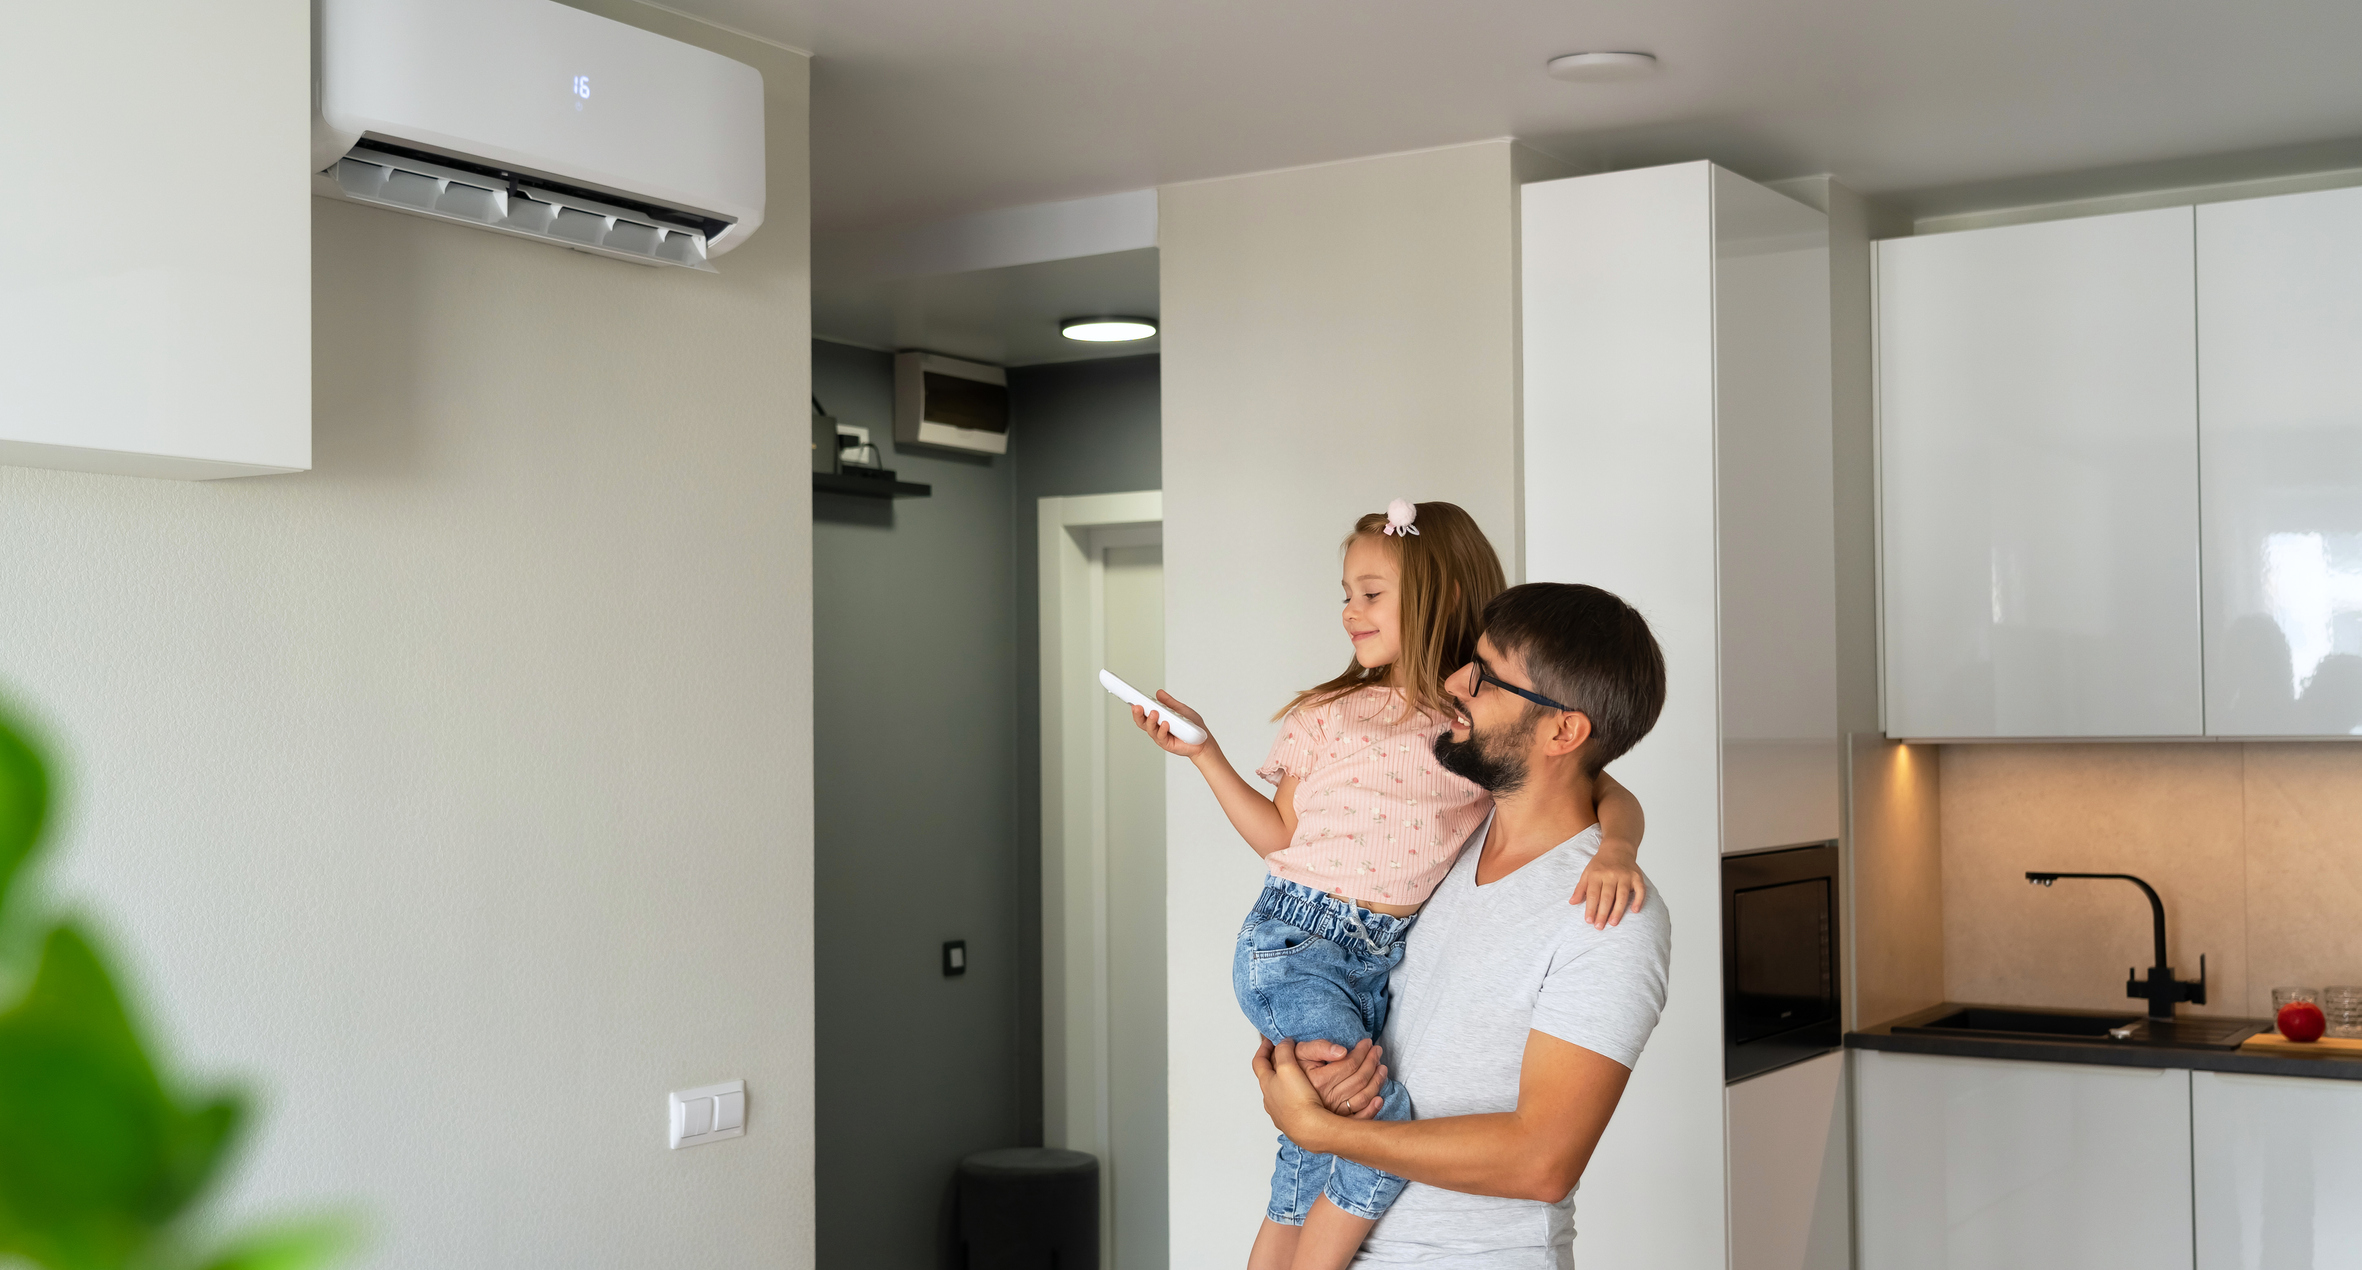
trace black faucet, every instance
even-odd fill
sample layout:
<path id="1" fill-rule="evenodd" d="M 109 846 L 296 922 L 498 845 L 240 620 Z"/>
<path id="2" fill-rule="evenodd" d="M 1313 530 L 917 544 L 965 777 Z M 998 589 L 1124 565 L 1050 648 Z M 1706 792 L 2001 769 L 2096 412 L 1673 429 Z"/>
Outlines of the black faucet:
<path id="1" fill-rule="evenodd" d="M 2128 969 L 2127 996 L 2134 998 L 2146 998 L 2150 1004 L 2146 1015 L 2154 1021 L 2173 1021 L 2175 1003 L 2181 1001 L 2202 1005 L 2206 1002 L 2206 958 L 2201 954 L 2201 975 L 2198 981 L 2176 981 L 2167 960 L 2166 923 L 2161 899 L 2150 885 L 2137 876 L 2120 873 L 2030 872 L 2025 873 L 2026 881 L 2047 887 L 2060 878 L 2122 879 L 2134 883 L 2145 893 L 2152 908 L 2154 935 L 2154 961 L 2145 983 Z"/>

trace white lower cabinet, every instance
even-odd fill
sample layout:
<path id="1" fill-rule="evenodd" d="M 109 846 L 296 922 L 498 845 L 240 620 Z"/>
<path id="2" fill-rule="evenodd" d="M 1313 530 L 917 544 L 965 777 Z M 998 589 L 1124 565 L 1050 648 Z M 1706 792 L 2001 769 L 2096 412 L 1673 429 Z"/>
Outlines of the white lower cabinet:
<path id="1" fill-rule="evenodd" d="M 1849 1233 L 1847 1149 L 1848 1134 L 1843 1052 L 1833 1052 L 1726 1086 L 1726 1113 L 1730 1270 L 1848 1270 L 1852 1262 Z"/>
<path id="2" fill-rule="evenodd" d="M 2362 1267 L 2362 1082 L 2201 1072 L 2191 1077 L 2197 1270 L 2307 1270 Z"/>
<path id="3" fill-rule="evenodd" d="M 2191 1073 L 2185 1071 L 1974 1059 L 1853 1050 L 1858 1141 L 1858 1233 L 1860 1270 L 2092 1270 L 2096 1267 L 2192 1267 Z"/>

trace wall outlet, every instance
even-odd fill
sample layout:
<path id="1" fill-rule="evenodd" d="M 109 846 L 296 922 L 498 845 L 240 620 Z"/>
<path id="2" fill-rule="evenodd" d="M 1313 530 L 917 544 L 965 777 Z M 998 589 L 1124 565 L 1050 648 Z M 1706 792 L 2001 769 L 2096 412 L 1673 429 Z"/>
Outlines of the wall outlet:
<path id="1" fill-rule="evenodd" d="M 744 1080 L 737 1080 L 720 1084 L 669 1093 L 670 1147 L 677 1149 L 744 1135 L 746 1116 L 746 1097 Z"/>

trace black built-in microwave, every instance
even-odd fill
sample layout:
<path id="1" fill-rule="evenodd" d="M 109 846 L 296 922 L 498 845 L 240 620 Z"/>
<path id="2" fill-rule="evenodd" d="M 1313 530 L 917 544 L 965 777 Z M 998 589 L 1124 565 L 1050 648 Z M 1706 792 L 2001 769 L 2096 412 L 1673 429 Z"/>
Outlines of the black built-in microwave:
<path id="1" fill-rule="evenodd" d="M 1826 842 L 1723 857 L 1723 972 L 1727 1081 L 1736 1081 L 1838 1048 L 1841 1043 L 1841 979 L 1838 944 L 1839 854 L 1836 842 Z"/>

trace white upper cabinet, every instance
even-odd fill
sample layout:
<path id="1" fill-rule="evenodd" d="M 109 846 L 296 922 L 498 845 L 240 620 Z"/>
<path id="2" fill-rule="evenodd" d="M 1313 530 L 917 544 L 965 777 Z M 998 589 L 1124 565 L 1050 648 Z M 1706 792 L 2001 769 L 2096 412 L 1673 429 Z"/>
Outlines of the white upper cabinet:
<path id="1" fill-rule="evenodd" d="M 1711 779 L 1696 807 L 1720 810 L 1720 848 L 1736 852 L 1834 839 L 1840 824 L 1828 227 L 1824 213 L 1704 162 L 1527 184 L 1521 198 L 1526 578 L 1597 584 L 1645 613 L 1664 650 L 1672 688 L 1655 730 L 1616 770 L 1633 781 L 1654 764 Z"/>
<path id="2" fill-rule="evenodd" d="M 1829 327 L 1829 254 L 1827 218 L 1818 211 L 1716 168 L 1712 191 L 1714 235 L 1713 335 L 1718 612 L 1722 628 L 1720 675 L 1724 849 L 1730 852 L 1837 838 L 1840 820 L 1837 702 L 1834 476 Z"/>
<path id="3" fill-rule="evenodd" d="M 2206 732 L 2223 736 L 2321 736 L 2362 734 L 2362 188 L 2202 206 L 2196 211 L 2204 596 Z"/>
<path id="4" fill-rule="evenodd" d="M 311 467 L 310 25 L 303 0 L 246 0 L 224 4 L 159 4 L 109 0 L 10 5 L 0 55 L 0 165 L 10 181 L 0 205 L 0 464 L 189 479 L 297 471 Z M 346 393 L 398 390 L 401 350 L 387 350 L 387 383 L 341 385 Z"/>
<path id="5" fill-rule="evenodd" d="M 1877 249 L 1885 732 L 1913 738 L 2192 736 L 2203 731 L 2198 568 L 2198 412 L 2192 209 L 2185 207 L 1880 242 Z"/>

